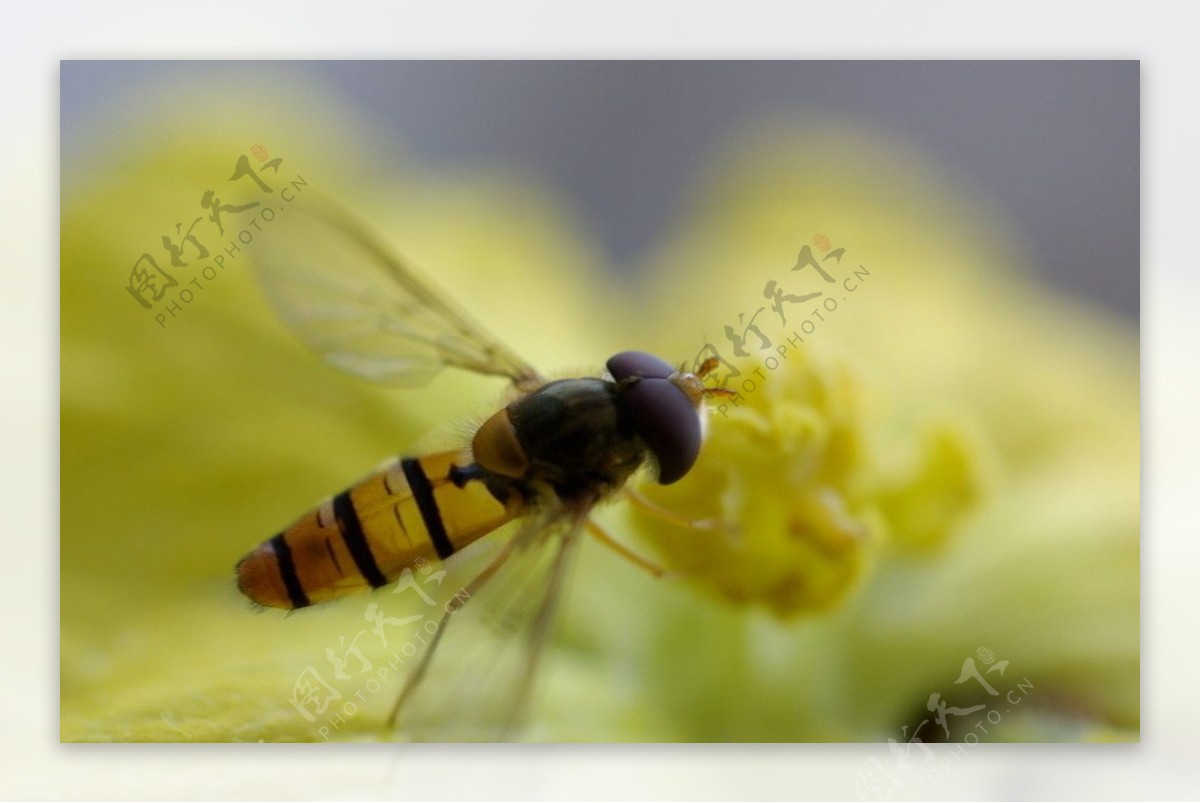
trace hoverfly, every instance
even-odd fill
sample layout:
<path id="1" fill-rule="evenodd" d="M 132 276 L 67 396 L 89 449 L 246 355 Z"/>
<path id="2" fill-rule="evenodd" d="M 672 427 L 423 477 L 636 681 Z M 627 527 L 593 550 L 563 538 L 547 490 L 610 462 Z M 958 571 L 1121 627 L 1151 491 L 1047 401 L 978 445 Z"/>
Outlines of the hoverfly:
<path id="1" fill-rule="evenodd" d="M 448 366 L 511 380 L 513 400 L 482 423 L 462 449 L 400 458 L 309 511 L 243 557 L 236 567 L 238 588 L 255 603 L 272 608 L 297 609 L 396 582 L 407 569 L 451 559 L 468 546 L 512 521 L 518 528 L 445 609 L 438 627 L 410 674 L 390 716 L 419 738 L 444 732 L 435 725 L 446 712 L 434 699 L 421 700 L 430 664 L 460 608 L 488 604 L 506 632 L 503 643 L 520 654 L 503 664 L 484 654 L 475 677 L 465 677 L 453 694 L 477 699 L 471 733 L 488 740 L 504 738 L 517 727 L 562 586 L 564 572 L 583 530 L 656 575 L 663 572 L 610 536 L 588 517 L 596 504 L 620 494 L 678 525 L 701 525 L 660 509 L 625 485 L 635 471 L 647 466 L 664 485 L 685 477 L 698 455 L 705 433 L 705 398 L 729 393 L 702 382 L 718 361 L 709 360 L 692 372 L 642 352 L 622 352 L 607 360 L 608 376 L 548 380 L 486 332 L 385 247 L 362 223 L 328 202 L 305 201 L 316 210 L 286 212 L 306 218 L 296 237 L 271 242 L 264 259 L 255 254 L 259 276 L 279 315 L 307 344 L 336 366 L 365 380 L 416 386 Z M 413 708 L 424 708 L 433 725 L 423 731 Z"/>

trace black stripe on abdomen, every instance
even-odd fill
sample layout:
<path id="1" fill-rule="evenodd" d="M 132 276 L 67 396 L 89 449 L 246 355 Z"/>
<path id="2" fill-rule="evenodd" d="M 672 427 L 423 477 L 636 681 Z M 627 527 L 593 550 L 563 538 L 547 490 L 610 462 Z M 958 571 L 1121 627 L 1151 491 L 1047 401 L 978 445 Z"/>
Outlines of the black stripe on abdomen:
<path id="1" fill-rule="evenodd" d="M 270 543 L 275 556 L 282 580 L 293 609 L 307 607 L 310 603 L 297 574 L 289 545 L 287 544 L 284 534 L 280 533 L 271 539 Z"/>
<path id="2" fill-rule="evenodd" d="M 400 463 L 407 482 L 415 500 L 438 558 L 444 560 L 453 554 L 456 550 L 449 538 L 429 480 L 418 459 L 412 458 L 403 458 Z"/>
<path id="3" fill-rule="evenodd" d="M 370 549 L 358 515 L 350 495 L 350 489 L 336 496 L 333 501 L 334 516 L 341 535 L 362 577 L 374 588 L 388 585 L 388 581 L 379 568 Z"/>

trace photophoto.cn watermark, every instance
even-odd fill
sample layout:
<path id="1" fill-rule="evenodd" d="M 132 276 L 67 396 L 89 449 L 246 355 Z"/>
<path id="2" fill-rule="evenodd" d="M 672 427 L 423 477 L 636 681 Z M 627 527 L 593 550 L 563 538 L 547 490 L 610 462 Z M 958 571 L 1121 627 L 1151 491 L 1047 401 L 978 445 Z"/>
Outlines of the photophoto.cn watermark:
<path id="1" fill-rule="evenodd" d="M 136 303 L 162 328 L 178 317 L 229 267 L 237 262 L 243 252 L 287 206 L 295 201 L 309 184 L 300 174 L 285 179 L 280 173 L 283 157 L 272 158 L 266 146 L 255 144 L 249 154 L 262 165 L 256 166 L 245 153 L 237 159 L 231 176 L 219 190 L 205 189 L 199 199 L 200 213 L 188 224 L 176 223 L 174 232 L 161 235 L 161 249 L 143 252 L 134 262 L 125 288 Z M 228 200 L 228 194 L 248 186 L 263 197 L 236 204 Z"/>
<path id="2" fill-rule="evenodd" d="M 818 234 L 800 249 L 796 262 L 789 270 L 786 281 L 767 279 L 761 295 L 768 303 L 762 304 L 752 313 L 738 313 L 736 324 L 730 323 L 723 326 L 724 342 L 721 348 L 708 341 L 694 358 L 692 370 L 697 371 L 706 360 L 715 359 L 719 365 L 705 377 L 706 384 L 712 387 L 733 391 L 733 395 L 713 406 L 716 413 L 725 416 L 768 380 L 768 373 L 776 370 L 805 342 L 805 338 L 814 335 L 873 275 L 863 263 L 851 268 L 844 246 L 835 248 L 828 235 Z M 735 361 L 747 359 L 756 355 L 764 365 L 751 371 L 742 371 Z M 731 355 L 733 360 L 725 358 L 722 349 Z"/>
<path id="3" fill-rule="evenodd" d="M 405 567 L 391 594 L 401 594 L 411 590 L 421 599 L 426 611 L 399 618 L 386 615 L 377 601 L 368 602 L 363 618 L 369 626 L 361 628 L 353 637 L 341 636 L 336 647 L 325 647 L 325 676 L 315 664 L 305 667 L 295 681 L 289 701 L 303 719 L 317 727 L 317 732 L 326 742 L 363 709 L 387 710 L 395 694 L 395 685 L 388 686 L 388 679 L 419 658 L 448 619 L 442 615 L 453 616 L 469 599 L 468 591 L 461 589 L 439 606 L 427 588 L 436 594 L 447 574 L 445 570 L 433 571 L 433 564 L 423 557 L 416 560 L 417 573 Z M 379 640 L 381 649 L 389 651 L 385 658 L 373 661 L 359 649 L 359 641 L 365 637 Z"/>
<path id="4" fill-rule="evenodd" d="M 924 706 L 930 715 L 910 730 L 908 724 L 901 727 L 900 738 L 887 738 L 891 761 L 872 756 L 862 764 L 854 781 L 854 792 L 863 801 L 917 800 L 928 798 L 929 789 L 953 773 L 959 762 L 1005 720 L 1018 710 L 1033 692 L 1034 684 L 1026 677 L 1009 672 L 1009 660 L 999 660 L 991 649 L 981 646 L 974 655 L 966 658 L 953 685 L 963 687 L 948 695 L 932 690 Z M 949 750 L 934 751 L 928 743 L 950 744 Z M 962 705 L 955 704 L 955 700 L 964 700 Z"/>

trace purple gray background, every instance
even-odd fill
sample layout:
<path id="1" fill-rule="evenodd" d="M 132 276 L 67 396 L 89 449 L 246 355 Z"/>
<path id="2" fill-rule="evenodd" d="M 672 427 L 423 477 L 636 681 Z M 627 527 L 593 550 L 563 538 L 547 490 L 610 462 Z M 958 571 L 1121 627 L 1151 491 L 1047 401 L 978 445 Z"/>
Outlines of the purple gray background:
<path id="1" fill-rule="evenodd" d="M 100 113 L 139 96 L 139 90 L 201 75 L 275 74 L 332 88 L 414 156 L 432 167 L 503 163 L 528 168 L 572 196 L 618 264 L 628 262 L 674 220 L 689 185 L 722 138 L 760 115 L 782 111 L 843 116 L 924 146 L 941 164 L 975 183 L 1002 205 L 1034 250 L 1035 269 L 1053 283 L 1137 320 L 1139 313 L 1139 63 L 1135 61 L 819 62 L 89 62 L 75 61 L 61 65 L 62 171 L 66 180 L 84 159 Z"/>

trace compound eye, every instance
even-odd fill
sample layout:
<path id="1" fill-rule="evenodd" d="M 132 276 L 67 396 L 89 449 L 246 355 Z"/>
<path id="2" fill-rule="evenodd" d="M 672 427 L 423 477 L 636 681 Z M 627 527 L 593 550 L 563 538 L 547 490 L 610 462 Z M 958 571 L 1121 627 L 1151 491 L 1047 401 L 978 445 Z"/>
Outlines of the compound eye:
<path id="1" fill-rule="evenodd" d="M 665 485 L 672 484 L 686 475 L 697 459 L 702 441 L 701 423 L 695 407 L 686 394 L 670 381 L 659 378 L 644 378 L 624 391 L 623 395 L 635 430 L 653 453 L 659 466 L 658 483 Z"/>
<path id="2" fill-rule="evenodd" d="M 627 351 L 616 354 L 607 361 L 606 367 L 618 383 L 632 377 L 654 378 L 665 379 L 675 371 L 670 365 L 659 358 L 645 352 Z"/>

